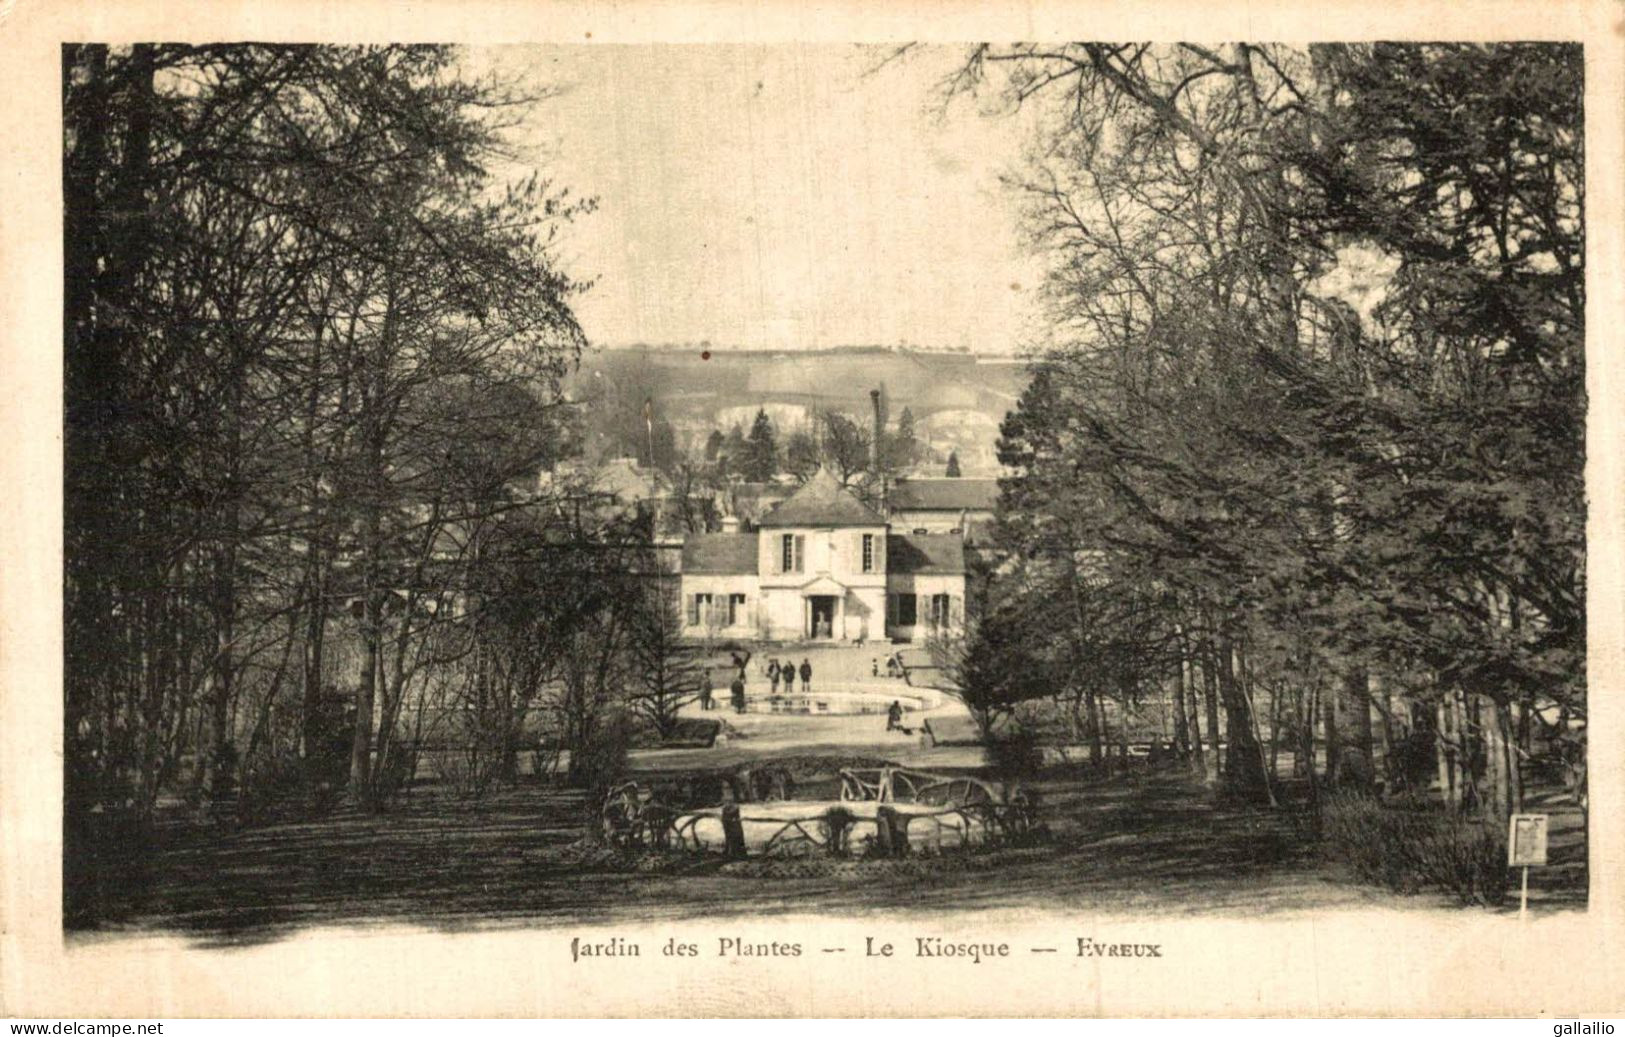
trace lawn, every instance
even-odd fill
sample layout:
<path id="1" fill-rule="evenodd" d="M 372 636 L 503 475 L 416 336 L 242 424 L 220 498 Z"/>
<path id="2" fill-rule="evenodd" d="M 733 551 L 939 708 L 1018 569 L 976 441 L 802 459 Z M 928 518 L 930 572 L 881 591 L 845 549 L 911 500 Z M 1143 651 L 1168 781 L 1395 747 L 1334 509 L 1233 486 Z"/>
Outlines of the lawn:
<path id="1" fill-rule="evenodd" d="M 789 907 L 846 916 L 992 908 L 1220 915 L 1312 910 L 1396 902 L 1390 893 L 1360 884 L 1317 852 L 1300 812 L 1215 805 L 1211 793 L 1181 777 L 1147 774 L 1106 782 L 1073 774 L 1038 781 L 1054 842 L 1040 850 L 1013 852 L 989 866 L 917 877 L 881 874 L 833 879 L 754 878 L 721 874 L 711 867 L 684 874 L 644 874 L 584 867 L 563 851 L 579 839 L 584 809 L 581 794 L 539 784 L 515 787 L 472 804 L 431 786 L 416 789 L 385 816 L 340 812 L 316 820 L 228 832 L 178 825 L 164 827 L 144 854 L 123 846 L 105 856 L 99 889 L 70 927 L 74 932 L 169 931 L 215 945 L 276 939 L 307 926 L 406 923 L 451 931 L 482 927 L 759 916 Z M 1543 909 L 1585 906 L 1584 846 L 1575 814 L 1556 813 L 1552 866 L 1532 881 L 1532 892 Z M 1425 893 L 1402 902 L 1422 909 L 1455 909 L 1446 898 Z"/>

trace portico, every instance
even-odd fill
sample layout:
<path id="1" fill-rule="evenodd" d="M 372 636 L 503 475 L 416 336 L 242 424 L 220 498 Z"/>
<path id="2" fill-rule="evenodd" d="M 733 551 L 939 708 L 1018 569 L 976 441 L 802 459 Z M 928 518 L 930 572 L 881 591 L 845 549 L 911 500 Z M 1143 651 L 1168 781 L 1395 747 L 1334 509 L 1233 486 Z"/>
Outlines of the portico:
<path id="1" fill-rule="evenodd" d="M 835 638 L 835 631 L 845 631 L 845 602 L 848 588 L 827 576 L 821 576 L 801 589 L 805 619 L 805 637 L 815 640 L 829 640 Z"/>

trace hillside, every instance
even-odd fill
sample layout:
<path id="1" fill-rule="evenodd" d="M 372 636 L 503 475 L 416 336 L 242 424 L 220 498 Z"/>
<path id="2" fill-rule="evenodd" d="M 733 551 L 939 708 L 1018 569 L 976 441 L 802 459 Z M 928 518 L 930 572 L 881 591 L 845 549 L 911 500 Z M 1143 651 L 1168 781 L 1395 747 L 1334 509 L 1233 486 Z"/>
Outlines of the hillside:
<path id="1" fill-rule="evenodd" d="M 752 351 L 650 346 L 597 349 L 586 354 L 569 387 L 576 398 L 604 400 L 611 409 L 641 408 L 644 398 L 652 401 L 657 419 L 671 424 L 681 445 L 692 450 L 713 430 L 748 425 L 758 408 L 765 409 L 781 432 L 828 408 L 870 421 L 870 389 L 883 389 L 890 423 L 907 407 L 915 417 L 918 437 L 946 458 L 948 449 L 958 450 L 967 472 L 996 467 L 992 448 L 1005 413 L 1014 406 L 1029 377 L 1024 362 L 1016 358 L 864 347 L 811 351 Z"/>

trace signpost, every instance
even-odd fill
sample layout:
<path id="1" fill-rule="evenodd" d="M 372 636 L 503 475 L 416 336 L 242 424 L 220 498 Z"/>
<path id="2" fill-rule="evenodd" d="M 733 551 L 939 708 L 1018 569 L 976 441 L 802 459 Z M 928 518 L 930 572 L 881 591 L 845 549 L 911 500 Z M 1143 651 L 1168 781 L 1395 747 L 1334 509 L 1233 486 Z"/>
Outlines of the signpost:
<path id="1" fill-rule="evenodd" d="M 1508 849 L 1508 863 L 1510 867 L 1520 867 L 1522 871 L 1519 920 L 1527 919 L 1528 879 L 1529 866 L 1546 866 L 1548 843 L 1548 814 L 1513 814 L 1509 822 Z"/>

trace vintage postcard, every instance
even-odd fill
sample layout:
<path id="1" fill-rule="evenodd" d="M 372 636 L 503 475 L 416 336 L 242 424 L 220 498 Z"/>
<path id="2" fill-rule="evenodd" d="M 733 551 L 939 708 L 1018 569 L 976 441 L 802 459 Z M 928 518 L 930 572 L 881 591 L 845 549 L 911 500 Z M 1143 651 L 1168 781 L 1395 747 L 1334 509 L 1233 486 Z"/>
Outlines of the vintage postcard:
<path id="1" fill-rule="evenodd" d="M 1420 8 L 1040 4 L 840 6 L 297 3 L 227 10 L 17 2 L 0 12 L 8 133 L 4 255 L 7 469 L 3 647 L 4 877 L 0 1002 L 11 1016 L 1599 1016 L 1625 1011 L 1619 954 L 1620 773 L 1617 438 L 1621 238 L 1621 8 L 1598 2 Z"/>

